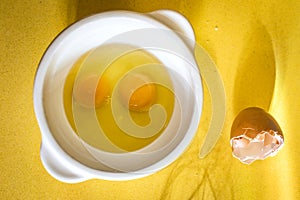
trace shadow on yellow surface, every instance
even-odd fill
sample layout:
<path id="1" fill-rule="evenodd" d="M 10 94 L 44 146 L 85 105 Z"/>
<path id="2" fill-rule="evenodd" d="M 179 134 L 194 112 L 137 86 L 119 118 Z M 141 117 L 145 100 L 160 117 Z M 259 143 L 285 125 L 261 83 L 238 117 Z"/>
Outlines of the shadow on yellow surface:
<path id="1" fill-rule="evenodd" d="M 275 73 L 275 60 L 272 41 L 269 34 L 266 29 L 263 25 L 258 24 L 252 26 L 247 38 L 244 39 L 245 43 L 242 51 L 240 54 L 239 61 L 234 82 L 234 88 L 233 101 L 232 103 L 235 115 L 244 108 L 254 106 L 260 107 L 268 111 L 272 100 L 275 83 L 276 74 Z"/>

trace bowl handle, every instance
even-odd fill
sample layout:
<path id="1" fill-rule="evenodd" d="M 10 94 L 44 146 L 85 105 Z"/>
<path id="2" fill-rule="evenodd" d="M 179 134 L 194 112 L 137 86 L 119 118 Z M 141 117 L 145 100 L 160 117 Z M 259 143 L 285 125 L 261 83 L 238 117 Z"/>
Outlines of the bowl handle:
<path id="1" fill-rule="evenodd" d="M 43 164 L 43 165 L 49 174 L 50 174 L 56 179 L 63 182 L 68 183 L 78 183 L 90 179 L 90 178 L 84 176 L 78 175 L 81 174 L 75 171 L 80 171 L 71 165 L 70 164 L 67 160 L 63 158 L 55 151 L 47 147 L 50 145 L 46 145 L 42 142 L 40 153 L 41 160 Z"/>
<path id="2" fill-rule="evenodd" d="M 170 28 L 174 31 L 178 33 L 181 38 L 192 51 L 194 50 L 195 35 L 192 27 L 188 20 L 185 17 L 178 13 L 174 11 L 170 10 L 158 10 L 148 13 L 148 14 L 155 19 L 161 22 Z"/>

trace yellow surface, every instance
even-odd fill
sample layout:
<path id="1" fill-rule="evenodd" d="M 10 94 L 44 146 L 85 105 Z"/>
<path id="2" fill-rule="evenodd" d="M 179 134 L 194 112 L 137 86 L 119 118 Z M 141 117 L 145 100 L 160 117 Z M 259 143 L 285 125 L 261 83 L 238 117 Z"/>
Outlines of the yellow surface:
<path id="1" fill-rule="evenodd" d="M 201 199 L 300 199 L 300 149 L 299 145 L 300 99 L 300 1 L 295 0 L 285 1 L 257 0 L 237 1 L 197 0 L 189 1 L 153 0 L 149 1 L 137 0 L 124 1 L 74 0 L 42 0 L 22 1 L 0 0 L 0 142 L 0 199 Z M 69 24 L 88 15 L 106 10 L 117 9 L 127 9 L 145 12 L 164 8 L 178 10 L 190 20 L 195 30 L 198 42 L 204 46 L 214 58 L 224 80 L 227 99 L 227 115 L 222 135 L 212 153 L 203 160 L 198 159 L 199 147 L 202 143 L 210 115 L 210 101 L 207 97 L 204 103 L 204 111 L 199 130 L 188 150 L 172 165 L 153 175 L 142 179 L 124 182 L 113 182 L 98 180 L 91 180 L 75 185 L 58 182 L 47 173 L 41 164 L 39 156 L 39 149 L 41 138 L 38 126 L 33 112 L 32 90 L 35 71 L 42 54 L 54 37 Z M 285 135 L 285 146 L 276 157 L 256 162 L 250 166 L 244 165 L 232 157 L 229 142 L 229 130 L 236 112 L 248 106 L 259 106 L 269 110 L 278 121 Z M 204 95 L 208 96 L 206 88 Z"/>

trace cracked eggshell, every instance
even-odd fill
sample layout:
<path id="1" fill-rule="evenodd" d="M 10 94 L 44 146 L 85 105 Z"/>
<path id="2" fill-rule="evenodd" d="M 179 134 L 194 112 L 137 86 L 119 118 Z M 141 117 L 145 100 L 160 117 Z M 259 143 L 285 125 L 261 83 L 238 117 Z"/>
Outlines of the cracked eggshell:
<path id="1" fill-rule="evenodd" d="M 248 129 L 247 134 L 248 137 L 255 138 L 259 132 L 272 130 L 278 132 L 276 133 L 282 137 L 283 137 L 283 134 L 281 129 L 279 125 L 273 117 L 268 113 L 262 109 L 257 107 L 250 107 L 241 111 L 236 117 L 233 123 L 231 130 L 231 134 L 230 138 L 236 137 L 242 135 L 245 131 L 245 129 Z"/>
<path id="2" fill-rule="evenodd" d="M 260 108 L 255 107 L 251 107 L 243 110 L 238 114 L 234 121 L 232 126 L 231 131 L 230 141 L 234 157 L 235 157 L 244 163 L 249 164 L 257 160 L 262 160 L 269 156 L 274 156 L 279 150 L 283 145 L 284 137 L 281 129 L 279 125 L 276 121 L 271 115 Z"/>

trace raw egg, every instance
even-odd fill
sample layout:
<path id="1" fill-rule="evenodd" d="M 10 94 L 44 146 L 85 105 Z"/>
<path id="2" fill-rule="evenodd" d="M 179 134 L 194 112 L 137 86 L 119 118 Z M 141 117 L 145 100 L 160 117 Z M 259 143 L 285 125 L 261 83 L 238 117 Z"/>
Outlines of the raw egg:
<path id="1" fill-rule="evenodd" d="M 102 137 L 107 138 L 111 144 L 125 151 L 135 151 L 145 147 L 155 141 L 164 131 L 173 115 L 175 99 L 173 87 L 173 83 L 168 70 L 156 57 L 149 52 L 138 47 L 122 44 L 110 44 L 106 45 L 102 45 L 84 54 L 75 61 L 66 78 L 64 89 L 64 106 L 66 115 L 69 122 L 75 133 L 84 141 L 93 147 L 103 151 L 116 152 L 107 147 Z M 166 115 L 166 119 L 162 128 L 154 135 L 147 137 L 134 137 L 120 127 L 119 124 L 129 122 L 136 126 L 142 127 L 146 129 L 151 129 L 151 115 L 147 112 L 155 103 L 165 110 Z M 80 122 L 81 131 L 79 133 L 78 122 Z M 99 131 L 94 131 L 94 127 L 96 128 L 100 127 Z M 96 117 L 96 121 L 89 116 Z M 92 122 L 97 124 L 91 126 Z"/>
<path id="2" fill-rule="evenodd" d="M 123 105 L 127 106 L 129 110 L 139 112 L 148 111 L 151 106 L 154 103 L 156 95 L 156 87 L 154 83 L 151 83 L 151 80 L 147 75 L 135 73 L 131 73 L 127 75 L 120 81 L 119 94 Z"/>
<path id="3" fill-rule="evenodd" d="M 263 160 L 270 156 L 275 156 L 282 147 L 284 142 L 284 139 L 282 131 L 279 125 L 273 117 L 267 112 L 260 108 L 255 107 L 251 107 L 243 110 L 237 115 L 232 125 L 231 131 L 230 142 L 232 149 L 233 156 L 238 159 L 242 162 L 246 164 L 250 164 L 256 160 Z"/>
<path id="4" fill-rule="evenodd" d="M 105 99 L 109 98 L 110 88 L 110 84 L 108 78 L 105 77 L 107 76 L 101 76 L 101 78 L 95 74 L 86 74 L 78 79 L 74 87 L 73 94 L 75 101 L 81 105 L 81 106 L 89 108 L 95 107 L 99 107 L 105 100 Z"/>

